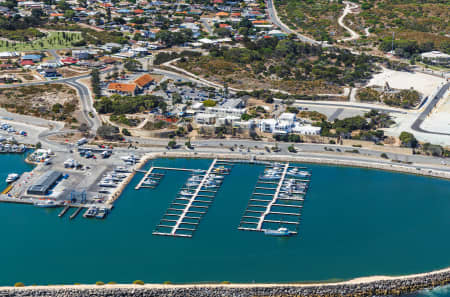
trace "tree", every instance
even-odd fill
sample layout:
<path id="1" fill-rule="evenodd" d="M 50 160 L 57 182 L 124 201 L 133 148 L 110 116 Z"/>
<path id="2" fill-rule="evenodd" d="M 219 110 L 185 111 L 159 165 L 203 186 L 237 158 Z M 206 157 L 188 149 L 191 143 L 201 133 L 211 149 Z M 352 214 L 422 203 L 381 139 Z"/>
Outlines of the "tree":
<path id="1" fill-rule="evenodd" d="M 176 141 L 172 140 L 170 141 L 169 141 L 167 146 L 172 149 L 176 148 L 177 144 L 176 145 Z"/>
<path id="2" fill-rule="evenodd" d="M 122 134 L 126 136 L 131 136 L 131 133 L 125 128 L 122 129 Z"/>
<path id="3" fill-rule="evenodd" d="M 109 125 L 103 125 L 99 127 L 97 131 L 97 134 L 101 137 L 108 140 L 118 140 L 122 139 L 122 137 L 119 132 L 120 131 L 118 127 Z"/>
<path id="4" fill-rule="evenodd" d="M 127 60 L 124 65 L 125 69 L 126 69 L 131 72 L 134 72 L 140 70 L 142 68 L 142 64 L 138 61 L 134 59 L 127 59 Z"/>
<path id="5" fill-rule="evenodd" d="M 417 147 L 418 142 L 417 140 L 412 133 L 407 132 L 403 131 L 400 135 L 399 138 L 402 144 L 402 146 L 414 148 Z"/>
<path id="6" fill-rule="evenodd" d="M 91 84 L 95 97 L 98 98 L 101 96 L 100 79 L 99 70 L 97 69 L 93 69 L 91 72 Z"/>

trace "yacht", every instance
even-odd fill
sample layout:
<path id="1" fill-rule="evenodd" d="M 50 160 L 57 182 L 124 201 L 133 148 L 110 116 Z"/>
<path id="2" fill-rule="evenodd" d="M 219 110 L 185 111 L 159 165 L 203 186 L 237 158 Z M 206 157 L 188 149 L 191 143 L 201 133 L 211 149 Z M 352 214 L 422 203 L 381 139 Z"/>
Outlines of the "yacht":
<path id="1" fill-rule="evenodd" d="M 192 196 L 193 194 L 194 193 L 184 190 L 183 189 L 180 193 L 180 195 L 185 196 Z"/>
<path id="2" fill-rule="evenodd" d="M 218 180 L 222 180 L 224 177 L 221 175 L 212 174 L 208 176 L 210 177 L 210 178 Z"/>
<path id="3" fill-rule="evenodd" d="M 114 181 L 107 179 L 103 179 L 103 181 L 102 179 L 98 185 L 101 187 L 117 187 L 117 185 Z"/>
<path id="4" fill-rule="evenodd" d="M 306 171 L 302 171 L 297 168 L 293 168 L 293 169 L 288 170 L 287 174 L 291 176 L 302 177 L 309 177 L 310 175 L 310 173 Z"/>
<path id="5" fill-rule="evenodd" d="M 159 183 L 158 182 L 154 180 L 150 179 L 145 179 L 147 180 L 144 180 L 142 184 L 144 185 L 155 186 Z"/>
<path id="6" fill-rule="evenodd" d="M 91 206 L 93 207 L 89 207 L 87 211 L 85 212 L 83 216 L 86 217 L 93 217 L 97 215 L 99 209 L 95 206 Z"/>
<path id="7" fill-rule="evenodd" d="M 265 173 L 262 177 L 261 175 L 261 179 L 266 180 L 274 180 L 279 179 L 282 177 L 277 173 Z"/>
<path id="8" fill-rule="evenodd" d="M 188 180 L 190 182 L 200 182 L 202 179 L 202 177 L 197 175 L 195 175 L 191 176 Z"/>
<path id="9" fill-rule="evenodd" d="M 5 181 L 8 183 L 11 183 L 17 180 L 20 176 L 20 175 L 16 173 L 12 173 L 8 175 Z"/>
<path id="10" fill-rule="evenodd" d="M 98 219 L 102 219 L 106 217 L 105 216 L 107 215 L 107 209 L 104 207 L 100 207 L 102 208 L 99 208 L 96 215 L 94 216 Z"/>
<path id="11" fill-rule="evenodd" d="M 199 184 L 199 182 L 189 182 L 185 185 L 188 187 L 197 187 Z"/>
<path id="12" fill-rule="evenodd" d="M 37 200 L 33 202 L 34 206 L 44 208 L 49 208 L 58 207 L 61 205 L 53 200 Z"/>
<path id="13" fill-rule="evenodd" d="M 273 236 L 285 237 L 289 236 L 294 235 L 294 232 L 290 231 L 287 228 L 281 227 L 276 230 L 268 229 L 264 231 L 265 236 L 266 235 Z"/>
<path id="14" fill-rule="evenodd" d="M 114 171 L 118 173 L 129 173 L 131 172 L 127 167 L 121 166 L 119 166 L 115 168 Z"/>

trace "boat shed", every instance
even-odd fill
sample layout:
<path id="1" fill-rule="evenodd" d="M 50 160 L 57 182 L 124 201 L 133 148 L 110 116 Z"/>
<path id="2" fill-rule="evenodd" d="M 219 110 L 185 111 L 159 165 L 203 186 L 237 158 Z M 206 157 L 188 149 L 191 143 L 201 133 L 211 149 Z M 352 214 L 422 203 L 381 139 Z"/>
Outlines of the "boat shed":
<path id="1" fill-rule="evenodd" d="M 27 193 L 31 195 L 44 195 L 48 194 L 49 191 L 56 183 L 62 176 L 62 173 L 57 171 L 52 170 L 43 174 L 33 185 L 28 188 Z"/>

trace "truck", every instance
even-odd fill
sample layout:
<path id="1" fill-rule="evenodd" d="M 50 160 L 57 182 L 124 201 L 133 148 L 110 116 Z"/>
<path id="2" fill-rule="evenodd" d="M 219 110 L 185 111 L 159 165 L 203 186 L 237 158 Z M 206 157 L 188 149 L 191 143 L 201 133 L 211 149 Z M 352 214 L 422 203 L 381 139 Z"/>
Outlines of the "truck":
<path id="1" fill-rule="evenodd" d="M 88 141 L 86 138 L 82 138 L 77 141 L 77 145 L 80 146 L 89 142 Z"/>

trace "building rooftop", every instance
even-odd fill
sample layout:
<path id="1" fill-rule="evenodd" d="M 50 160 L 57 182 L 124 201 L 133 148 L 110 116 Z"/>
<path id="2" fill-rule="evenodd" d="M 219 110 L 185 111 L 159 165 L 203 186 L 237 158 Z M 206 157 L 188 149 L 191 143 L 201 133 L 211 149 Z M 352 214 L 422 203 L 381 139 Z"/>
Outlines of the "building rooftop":
<path id="1" fill-rule="evenodd" d="M 145 86 L 153 81 L 154 81 L 154 79 L 151 75 L 147 74 L 144 74 L 138 78 L 134 80 L 134 83 L 141 88 L 145 87 Z"/>
<path id="2" fill-rule="evenodd" d="M 135 91 L 137 86 L 135 85 L 137 84 L 121 83 L 110 83 L 108 86 L 108 90 L 112 90 L 120 92 L 125 92 L 130 93 Z"/>

